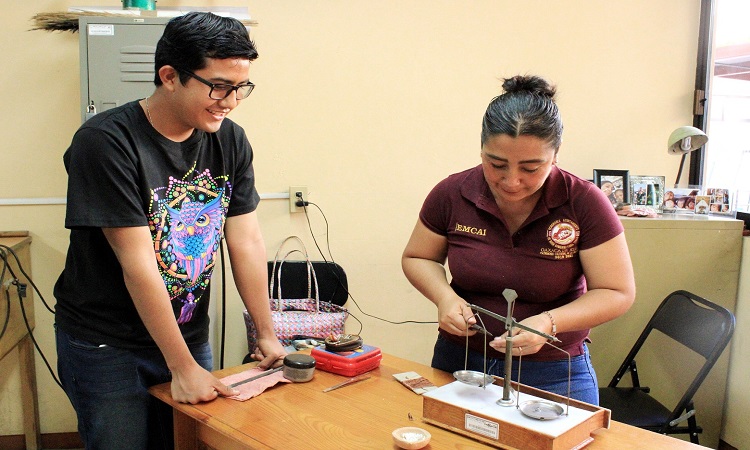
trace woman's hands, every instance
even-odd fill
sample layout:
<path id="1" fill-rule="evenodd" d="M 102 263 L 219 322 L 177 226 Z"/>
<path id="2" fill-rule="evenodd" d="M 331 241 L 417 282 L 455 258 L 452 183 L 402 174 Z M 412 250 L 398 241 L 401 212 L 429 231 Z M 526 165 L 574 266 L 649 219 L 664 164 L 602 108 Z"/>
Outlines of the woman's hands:
<path id="1" fill-rule="evenodd" d="M 463 336 L 476 334 L 475 330 L 469 330 L 469 327 L 477 322 L 473 312 L 465 300 L 455 294 L 451 296 L 436 302 L 438 309 L 438 318 L 440 328 L 454 335 Z"/>
<path id="2" fill-rule="evenodd" d="M 475 331 L 468 329 L 477 322 L 473 312 L 469 307 L 466 301 L 457 295 L 448 282 L 444 265 L 446 261 L 448 244 L 445 236 L 439 235 L 428 229 L 421 221 L 417 222 L 402 256 L 402 268 L 407 278 L 423 295 L 438 307 L 438 320 L 440 328 L 452 334 L 460 336 L 473 335 Z"/>
<path id="3" fill-rule="evenodd" d="M 512 356 L 529 355 L 538 352 L 547 341 L 547 339 L 537 334 L 525 331 L 519 328 L 514 328 L 512 339 Z M 528 318 L 523 320 L 519 323 L 528 327 L 552 335 L 552 323 L 549 317 L 543 313 Z M 502 335 L 493 339 L 489 344 L 494 349 L 502 353 L 506 353 L 506 337 L 508 336 L 507 332 Z"/>

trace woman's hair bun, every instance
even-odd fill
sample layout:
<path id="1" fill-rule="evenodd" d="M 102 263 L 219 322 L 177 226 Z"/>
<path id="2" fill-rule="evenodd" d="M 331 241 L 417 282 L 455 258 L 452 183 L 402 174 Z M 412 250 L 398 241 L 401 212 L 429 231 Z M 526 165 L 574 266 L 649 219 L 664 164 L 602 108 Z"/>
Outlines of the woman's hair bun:
<path id="1" fill-rule="evenodd" d="M 556 89 L 555 86 L 551 85 L 543 78 L 536 76 L 530 76 L 518 75 L 513 77 L 504 79 L 502 87 L 507 94 L 519 93 L 523 93 L 523 92 L 540 95 L 548 98 L 553 99 L 556 93 Z"/>

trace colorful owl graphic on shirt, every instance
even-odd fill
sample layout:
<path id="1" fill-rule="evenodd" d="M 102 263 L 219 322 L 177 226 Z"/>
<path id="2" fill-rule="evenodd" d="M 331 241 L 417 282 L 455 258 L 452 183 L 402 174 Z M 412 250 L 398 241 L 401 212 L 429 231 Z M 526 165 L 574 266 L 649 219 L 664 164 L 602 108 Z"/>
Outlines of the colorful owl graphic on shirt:
<path id="1" fill-rule="evenodd" d="M 157 261 L 171 299 L 182 303 L 177 321 L 182 324 L 190 321 L 201 297 L 208 289 L 216 255 L 220 245 L 229 196 L 225 190 L 229 188 L 229 184 L 220 185 L 207 170 L 190 180 L 187 176 L 180 180 L 170 177 L 168 187 L 153 190 L 152 212 L 149 216 Z"/>

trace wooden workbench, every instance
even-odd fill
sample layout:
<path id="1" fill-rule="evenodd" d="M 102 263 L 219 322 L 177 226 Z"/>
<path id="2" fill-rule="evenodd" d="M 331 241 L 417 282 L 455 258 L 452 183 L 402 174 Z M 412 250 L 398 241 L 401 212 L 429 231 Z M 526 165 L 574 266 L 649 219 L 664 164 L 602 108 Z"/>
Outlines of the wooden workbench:
<path id="1" fill-rule="evenodd" d="M 347 378 L 316 369 L 313 380 L 306 383 L 280 384 L 245 402 L 222 398 L 194 405 L 179 403 L 172 401 L 169 382 L 150 388 L 151 394 L 171 405 L 175 413 L 175 449 L 182 450 L 203 448 L 226 450 L 259 449 L 395 449 L 390 432 L 402 426 L 417 426 L 429 431 L 432 436 L 429 449 L 483 449 L 491 447 L 481 442 L 422 421 L 423 401 L 421 396 L 413 393 L 394 379 L 393 374 L 414 371 L 440 386 L 454 381 L 451 374 L 415 362 L 384 354 L 380 367 L 370 372 L 369 379 L 329 392 L 323 392 L 324 388 L 337 384 Z M 592 432 L 593 442 L 586 446 L 587 450 L 611 449 L 626 450 L 697 450 L 706 448 L 691 443 L 612 421 L 609 429 L 603 428 Z M 247 369 L 250 364 L 215 372 L 221 377 Z"/>

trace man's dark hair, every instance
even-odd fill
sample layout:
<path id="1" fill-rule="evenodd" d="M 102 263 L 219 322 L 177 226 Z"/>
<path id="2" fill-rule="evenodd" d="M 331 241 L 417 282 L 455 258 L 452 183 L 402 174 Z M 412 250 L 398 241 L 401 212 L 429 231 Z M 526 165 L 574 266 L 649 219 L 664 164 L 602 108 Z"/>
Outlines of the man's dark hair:
<path id="1" fill-rule="evenodd" d="M 206 58 L 224 59 L 231 58 L 243 58 L 252 61 L 256 59 L 258 55 L 255 45 L 250 38 L 246 27 L 238 19 L 219 16 L 212 13 L 202 12 L 192 12 L 173 18 L 167 24 L 164 32 L 157 44 L 155 55 L 155 74 L 154 83 L 159 87 L 162 83 L 158 73 L 160 68 L 166 65 L 172 66 L 176 69 L 194 72 L 206 67 Z M 180 72 L 180 81 L 184 84 L 190 76 Z"/>

